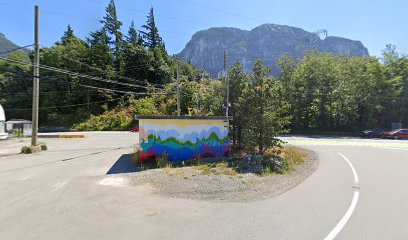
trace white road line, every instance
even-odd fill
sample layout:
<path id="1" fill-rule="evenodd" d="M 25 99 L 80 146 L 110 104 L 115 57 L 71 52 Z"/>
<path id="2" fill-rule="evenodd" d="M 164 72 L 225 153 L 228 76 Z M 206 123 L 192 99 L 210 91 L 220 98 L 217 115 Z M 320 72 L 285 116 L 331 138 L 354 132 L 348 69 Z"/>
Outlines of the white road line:
<path id="1" fill-rule="evenodd" d="M 340 155 L 349 165 L 353 173 L 354 179 L 355 184 L 359 184 L 359 178 L 357 174 L 356 170 L 350 160 L 342 154 L 340 153 L 337 154 Z"/>
<path id="2" fill-rule="evenodd" d="M 18 201 L 23 200 L 32 195 L 33 195 L 33 194 L 38 192 L 38 190 L 34 190 L 36 191 L 32 191 L 28 192 L 25 194 L 19 197 L 17 197 L 6 203 L 6 205 L 9 204 L 11 204 Z"/>
<path id="3" fill-rule="evenodd" d="M 345 214 L 335 227 L 327 236 L 324 240 L 333 240 L 337 236 L 347 223 L 350 218 L 352 215 L 356 207 L 357 203 L 359 199 L 359 192 L 357 191 L 355 191 L 353 197 L 350 207 L 348 209 Z"/>
<path id="4" fill-rule="evenodd" d="M 53 185 L 53 189 L 49 192 L 51 193 L 56 191 L 63 187 L 63 186 L 67 184 L 67 182 L 65 181 L 63 182 L 57 183 Z"/>
<path id="5" fill-rule="evenodd" d="M 332 230 L 324 239 L 325 240 L 332 240 L 336 238 L 336 237 L 345 226 L 351 217 L 354 211 L 359 200 L 359 195 L 360 195 L 358 191 L 354 191 L 353 199 L 352 200 L 351 204 L 347 210 L 345 214 L 338 223 Z M 359 178 L 355 169 L 353 165 L 349 159 L 342 154 L 338 153 L 349 165 L 353 173 L 354 179 L 355 184 L 359 184 Z"/>
<path id="6" fill-rule="evenodd" d="M 401 150 L 408 151 L 408 149 L 406 148 L 402 148 L 388 147 L 378 147 L 376 148 L 386 149 L 397 150 Z"/>

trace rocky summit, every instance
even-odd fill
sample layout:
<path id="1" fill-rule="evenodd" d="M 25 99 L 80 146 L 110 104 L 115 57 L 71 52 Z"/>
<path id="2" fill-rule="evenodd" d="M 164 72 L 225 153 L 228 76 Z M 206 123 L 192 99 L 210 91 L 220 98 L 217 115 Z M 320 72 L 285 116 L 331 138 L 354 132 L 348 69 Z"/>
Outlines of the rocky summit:
<path id="1" fill-rule="evenodd" d="M 223 67 L 224 50 L 228 53 L 228 66 L 239 60 L 244 66 L 246 71 L 250 71 L 253 65 L 256 60 L 263 60 L 265 64 L 272 67 L 274 71 L 274 75 L 277 75 L 279 71 L 275 65 L 275 61 L 284 54 L 290 54 L 295 60 L 303 57 L 307 50 L 317 50 L 321 52 L 329 52 L 337 55 L 352 56 L 369 56 L 367 48 L 361 42 L 338 37 L 330 36 L 323 38 L 316 33 L 308 32 L 299 28 L 274 24 L 264 24 L 249 31 L 228 27 L 212 28 L 197 32 L 187 44 L 180 54 L 181 57 L 187 60 L 191 63 L 208 71 L 212 76 L 216 77 Z"/>

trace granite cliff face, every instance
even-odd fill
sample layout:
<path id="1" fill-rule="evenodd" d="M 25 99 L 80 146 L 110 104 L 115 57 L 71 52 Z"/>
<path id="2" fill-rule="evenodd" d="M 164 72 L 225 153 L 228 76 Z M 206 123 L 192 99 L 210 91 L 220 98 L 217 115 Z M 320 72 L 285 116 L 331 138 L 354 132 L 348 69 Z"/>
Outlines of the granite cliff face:
<path id="1" fill-rule="evenodd" d="M 275 76 L 279 71 L 275 66 L 275 60 L 287 53 L 295 59 L 301 58 L 308 49 L 315 49 L 324 52 L 330 52 L 338 55 L 351 56 L 369 56 L 368 51 L 361 42 L 338 37 L 328 37 L 321 39 L 317 34 L 305 31 L 299 28 L 281 25 L 271 24 L 264 24 L 249 31 L 226 27 L 220 28 L 213 28 L 206 30 L 197 32 L 187 44 L 185 48 L 179 55 L 193 64 L 202 68 L 209 72 L 214 77 L 222 70 L 223 64 L 223 53 L 226 49 L 228 53 L 228 64 L 230 65 L 239 60 L 244 66 L 246 71 L 250 71 L 253 65 L 256 60 L 263 60 L 266 65 L 273 67 Z"/>

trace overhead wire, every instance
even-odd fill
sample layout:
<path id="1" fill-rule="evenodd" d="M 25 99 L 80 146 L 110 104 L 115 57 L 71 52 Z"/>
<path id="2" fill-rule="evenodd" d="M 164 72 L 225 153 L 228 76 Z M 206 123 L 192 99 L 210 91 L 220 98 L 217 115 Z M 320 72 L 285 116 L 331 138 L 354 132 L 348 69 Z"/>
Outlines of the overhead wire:
<path id="1" fill-rule="evenodd" d="M 55 109 L 60 108 L 65 108 L 69 107 L 82 106 L 99 103 L 104 103 L 119 100 L 123 98 L 117 98 L 115 99 L 110 99 L 102 101 L 90 102 L 91 103 L 75 104 L 65 105 L 50 107 L 40 107 L 39 110 Z M 23 109 L 7 109 L 7 111 L 23 111 L 32 110 L 32 108 L 27 108 Z"/>
<path id="2" fill-rule="evenodd" d="M 80 83 L 76 83 L 77 86 L 79 86 L 87 88 L 91 88 L 91 89 L 104 91 L 112 93 L 120 93 L 130 95 L 171 95 L 175 93 L 173 92 L 166 93 L 162 92 L 155 92 L 151 93 L 147 92 L 135 92 L 118 90 L 99 87 L 81 84 Z M 39 78 L 44 80 L 57 81 L 68 84 L 71 82 L 64 80 L 55 78 L 55 77 L 44 76 L 40 76 Z M 26 73 L 17 72 L 12 70 L 6 70 L 4 71 L 12 72 L 18 74 L 23 74 L 28 77 L 32 78 L 35 76 L 30 74 Z"/>
<path id="3" fill-rule="evenodd" d="M 88 75 L 70 71 L 45 65 L 40 64 L 38 67 L 42 69 L 74 76 L 102 82 L 104 82 L 114 84 L 131 87 L 147 89 L 158 89 L 158 88 L 139 85 L 121 82 L 116 81 L 102 78 Z M 1 57 L 0 55 L 0 59 L 16 63 L 28 65 L 33 65 L 33 62 L 20 60 L 11 58 L 9 57 Z M 164 89 L 160 89 L 158 90 L 162 90 Z"/>
<path id="4" fill-rule="evenodd" d="M 74 59 L 70 57 L 63 54 L 57 53 L 54 50 L 53 53 L 66 59 L 77 63 L 84 66 L 88 67 L 90 69 L 96 70 L 102 73 L 107 74 L 107 71 L 104 70 L 88 64 L 82 62 L 76 59 Z M 132 78 L 124 76 L 117 74 L 115 74 L 118 78 L 123 79 L 130 81 L 138 82 L 141 84 L 146 84 L 146 82 L 141 80 L 139 80 Z M 135 66 L 135 68 L 131 67 L 129 68 L 125 67 L 124 69 L 128 70 L 131 69 L 140 69 L 143 67 L 151 66 L 148 64 L 141 64 L 143 65 Z M 151 84 L 152 86 L 165 87 L 165 85 L 159 84 Z"/>
<path id="5" fill-rule="evenodd" d="M 23 49 L 25 49 L 29 47 L 34 46 L 34 44 L 29 44 L 31 45 L 27 45 L 25 46 L 19 47 L 9 50 L 1 52 L 0 51 L 0 55 L 2 55 L 17 51 Z"/>

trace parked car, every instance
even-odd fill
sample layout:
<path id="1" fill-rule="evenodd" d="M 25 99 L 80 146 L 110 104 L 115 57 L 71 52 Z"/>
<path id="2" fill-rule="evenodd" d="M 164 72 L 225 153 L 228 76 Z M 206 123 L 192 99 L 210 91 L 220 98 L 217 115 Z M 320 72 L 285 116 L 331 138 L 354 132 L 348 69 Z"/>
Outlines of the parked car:
<path id="1" fill-rule="evenodd" d="M 408 129 L 400 129 L 398 130 L 397 130 L 389 132 L 384 132 L 382 136 L 382 138 L 400 139 L 408 139 Z"/>
<path id="2" fill-rule="evenodd" d="M 139 127 L 132 127 L 130 130 L 130 132 L 139 132 Z"/>
<path id="3" fill-rule="evenodd" d="M 383 134 L 385 131 L 383 129 L 377 128 L 378 129 L 368 130 L 367 130 L 360 132 L 360 136 L 362 137 L 369 138 L 380 138 Z"/>

